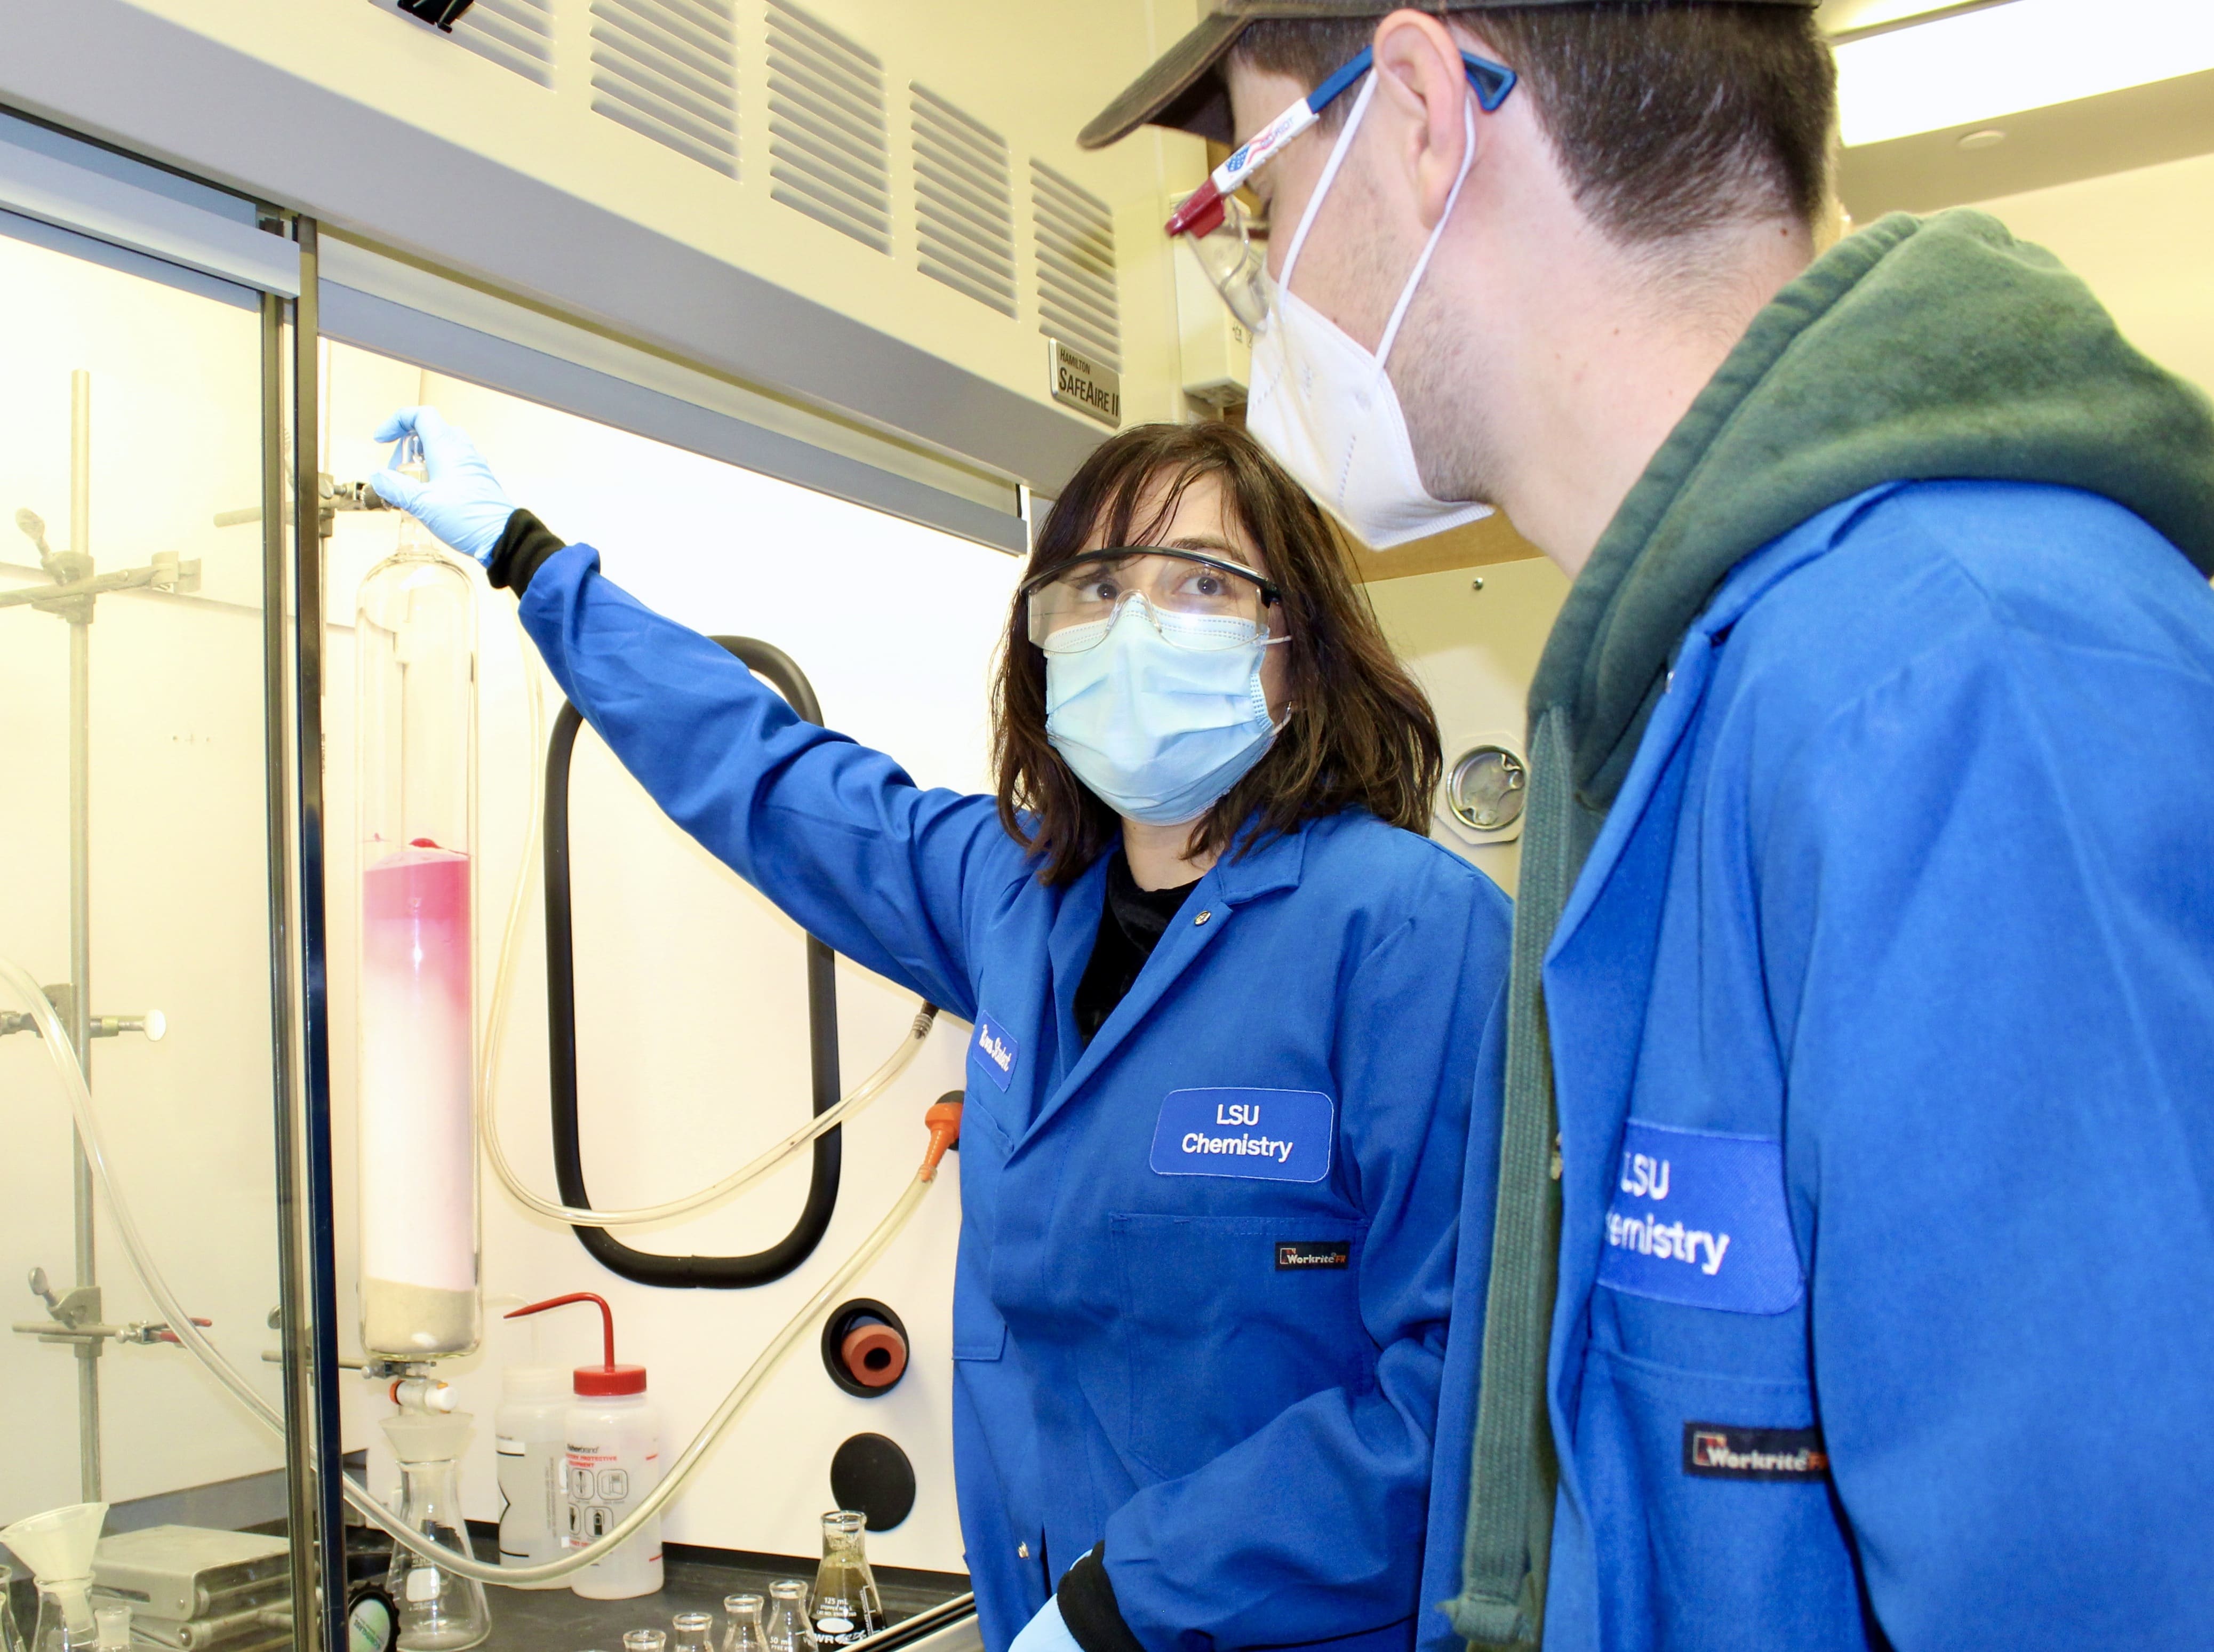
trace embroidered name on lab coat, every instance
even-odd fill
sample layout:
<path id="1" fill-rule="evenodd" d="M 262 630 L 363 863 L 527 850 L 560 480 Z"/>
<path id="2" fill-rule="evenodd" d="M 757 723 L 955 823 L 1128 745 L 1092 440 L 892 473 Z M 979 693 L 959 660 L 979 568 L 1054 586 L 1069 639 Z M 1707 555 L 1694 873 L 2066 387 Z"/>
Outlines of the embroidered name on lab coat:
<path id="1" fill-rule="evenodd" d="M 1017 1042 L 988 1015 L 980 1014 L 976 1025 L 974 1048 L 977 1059 L 986 1073 L 1003 1092 L 1008 1089 L 1018 1050 Z"/>
<path id="2" fill-rule="evenodd" d="M 1777 1139 L 1691 1130 L 1631 1120 L 1628 1123 L 1605 1226 L 1598 1283 L 1618 1292 L 1675 1304 L 1761 1315 L 1781 1313 L 1799 1302 L 1805 1287 L 1786 1209 L 1781 1145 Z"/>
<path id="3" fill-rule="evenodd" d="M 1150 1157 L 1151 1169 L 1162 1175 L 1201 1175 L 1309 1183 L 1322 1181 L 1330 1167 L 1334 1146 L 1334 1104 L 1330 1097 L 1316 1092 L 1220 1087 L 1180 1090 L 1170 1092 L 1162 1104 Z"/>

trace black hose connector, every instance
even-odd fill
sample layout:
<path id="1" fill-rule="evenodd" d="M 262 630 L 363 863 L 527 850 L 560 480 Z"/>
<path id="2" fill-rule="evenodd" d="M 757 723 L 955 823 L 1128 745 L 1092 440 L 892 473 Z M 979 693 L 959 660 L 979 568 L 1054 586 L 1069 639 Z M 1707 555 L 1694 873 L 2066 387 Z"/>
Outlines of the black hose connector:
<path id="1" fill-rule="evenodd" d="M 547 972 L 551 1104 L 554 1167 L 561 1201 L 574 1208 L 591 1209 L 583 1172 L 578 1123 L 573 938 L 568 809 L 569 780 L 574 743 L 584 719 L 572 704 L 564 704 L 549 741 L 544 805 Z M 588 1253 L 610 1271 L 633 1282 L 672 1288 L 736 1289 L 767 1284 L 790 1273 L 811 1254 L 829 1228 L 841 1177 L 840 1131 L 833 1129 L 814 1141 L 809 1195 L 795 1225 L 785 1237 L 760 1253 L 727 1257 L 672 1256 L 631 1248 L 603 1227 L 572 1227 Z M 820 1116 L 841 1099 L 834 951 L 811 934 L 806 943 L 813 1112 Z M 821 707 L 804 673 L 782 651 L 755 639 L 718 636 L 713 640 L 774 685 L 800 717 L 819 725 Z"/>

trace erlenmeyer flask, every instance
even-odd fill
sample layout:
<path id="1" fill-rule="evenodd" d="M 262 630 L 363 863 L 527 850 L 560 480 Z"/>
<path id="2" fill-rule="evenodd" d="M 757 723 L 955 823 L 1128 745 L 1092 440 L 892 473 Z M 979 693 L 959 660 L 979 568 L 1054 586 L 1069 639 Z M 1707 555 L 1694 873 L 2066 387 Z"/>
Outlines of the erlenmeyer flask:
<path id="1" fill-rule="evenodd" d="M 27 1652 L 13 1609 L 13 1569 L 6 1564 L 0 1563 L 0 1652 Z"/>
<path id="2" fill-rule="evenodd" d="M 774 1582 L 770 1588 L 770 1611 L 764 1634 L 768 1652 L 817 1652 L 818 1643 L 809 1622 L 807 1610 L 807 1586 L 798 1579 L 786 1579 Z"/>
<path id="3" fill-rule="evenodd" d="M 48 1584 L 41 1582 L 37 1619 L 32 1643 L 33 1652 L 95 1652 L 97 1643 L 97 1629 L 88 1582 Z"/>
<path id="4" fill-rule="evenodd" d="M 884 1626 L 881 1599 L 865 1552 L 865 1514 L 853 1510 L 835 1510 L 822 1515 L 823 1555 L 813 1592 L 812 1625 L 817 1641 L 825 1645 L 844 1644 L 864 1638 Z"/>
<path id="5" fill-rule="evenodd" d="M 472 1420 L 465 1412 L 440 1416 L 404 1414 L 386 1419 L 384 1425 L 401 1461 L 403 1480 L 401 1514 L 410 1527 L 437 1545 L 464 1555 L 472 1554 L 456 1490 L 456 1459 L 468 1439 Z M 492 1630 L 489 1608 L 482 1585 L 396 1544 L 386 1587 L 400 1615 L 396 1645 L 405 1652 L 457 1652 L 483 1641 Z"/>
<path id="6" fill-rule="evenodd" d="M 712 1634 L 713 1619 L 709 1613 L 693 1612 L 676 1614 L 672 1621 L 673 1638 L 670 1643 L 670 1652 L 714 1652 Z"/>
<path id="7" fill-rule="evenodd" d="M 765 1601 L 760 1594 L 748 1593 L 725 1596 L 723 1606 L 729 1620 L 719 1652 L 766 1652 L 765 1631 L 761 1618 Z"/>

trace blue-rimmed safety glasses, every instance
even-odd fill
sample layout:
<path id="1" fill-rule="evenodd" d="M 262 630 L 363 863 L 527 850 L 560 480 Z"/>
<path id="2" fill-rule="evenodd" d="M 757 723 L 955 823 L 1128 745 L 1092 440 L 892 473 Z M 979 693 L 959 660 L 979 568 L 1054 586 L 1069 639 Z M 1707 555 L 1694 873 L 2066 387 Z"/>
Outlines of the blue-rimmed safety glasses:
<path id="1" fill-rule="evenodd" d="M 1366 48 L 1310 94 L 1271 120 L 1217 168 L 1202 187 L 1181 203 L 1165 227 L 1171 236 L 1188 236 L 1202 269 L 1238 320 L 1254 332 L 1265 326 L 1270 302 L 1263 248 L 1253 241 L 1251 220 L 1235 193 L 1264 165 L 1315 122 L 1331 102 L 1357 84 L 1373 66 L 1373 48 Z M 1518 76 L 1509 68 L 1463 50 L 1464 68 L 1481 109 L 1495 113 L 1516 84 Z"/>
<path id="2" fill-rule="evenodd" d="M 1021 589 L 1026 602 L 1029 639 L 1048 654 L 1087 651 L 1103 642 L 1126 607 L 1138 602 L 1147 621 L 1171 645 L 1196 652 L 1212 652 L 1270 639 L 1268 610 L 1281 602 L 1281 590 L 1254 570 L 1222 558 L 1177 547 L 1125 546 L 1105 548 L 1032 577 Z"/>

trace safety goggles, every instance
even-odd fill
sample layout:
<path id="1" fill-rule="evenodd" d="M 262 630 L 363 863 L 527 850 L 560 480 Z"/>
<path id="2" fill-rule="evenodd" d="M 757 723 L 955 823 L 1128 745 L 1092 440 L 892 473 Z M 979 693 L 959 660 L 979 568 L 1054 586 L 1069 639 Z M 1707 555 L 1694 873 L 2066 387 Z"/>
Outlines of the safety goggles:
<path id="1" fill-rule="evenodd" d="M 1367 48 L 1322 83 L 1314 92 L 1286 109 L 1231 155 L 1174 212 L 1165 227 L 1170 237 L 1187 237 L 1205 273 L 1238 321 L 1256 333 L 1266 326 L 1270 300 L 1265 266 L 1265 245 L 1255 240 L 1253 222 L 1236 194 L 1269 162 L 1311 126 L 1330 103 L 1359 82 L 1373 66 L 1373 48 Z M 1516 83 L 1517 75 L 1507 67 L 1465 51 L 1460 55 L 1480 107 L 1487 113 L 1497 111 Z"/>
<path id="2" fill-rule="evenodd" d="M 1047 653 L 1073 653 L 1095 647 L 1105 639 L 1126 607 L 1135 602 L 1166 642 L 1195 652 L 1213 652 L 1269 639 L 1267 611 L 1281 601 L 1280 589 L 1250 568 L 1204 553 L 1161 547 L 1118 547 L 1103 550 L 1033 577 L 1020 590 L 1026 599 L 1029 639 Z"/>

